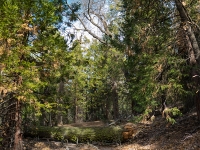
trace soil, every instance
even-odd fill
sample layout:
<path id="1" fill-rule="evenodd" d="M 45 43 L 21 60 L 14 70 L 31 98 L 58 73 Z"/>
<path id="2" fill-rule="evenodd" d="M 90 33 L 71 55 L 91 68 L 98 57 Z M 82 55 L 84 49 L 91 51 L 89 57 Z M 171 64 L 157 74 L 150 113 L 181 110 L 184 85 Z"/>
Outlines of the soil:
<path id="1" fill-rule="evenodd" d="M 132 138 L 121 144 L 119 143 L 115 144 L 97 143 L 89 143 L 85 144 L 79 143 L 80 144 L 67 143 L 63 143 L 56 141 L 48 141 L 48 139 L 24 139 L 24 150 L 82 150 L 200 150 L 200 122 L 197 121 L 196 113 L 194 111 L 183 115 L 182 117 L 176 118 L 176 123 L 172 125 L 166 122 L 166 119 L 161 116 L 157 116 L 153 122 L 148 121 L 138 124 L 136 124 L 137 128 Z M 104 122 L 98 121 L 94 122 L 87 122 L 78 124 L 74 124 L 66 125 L 64 126 L 74 126 L 78 127 L 85 126 L 83 127 L 100 126 L 105 126 Z"/>

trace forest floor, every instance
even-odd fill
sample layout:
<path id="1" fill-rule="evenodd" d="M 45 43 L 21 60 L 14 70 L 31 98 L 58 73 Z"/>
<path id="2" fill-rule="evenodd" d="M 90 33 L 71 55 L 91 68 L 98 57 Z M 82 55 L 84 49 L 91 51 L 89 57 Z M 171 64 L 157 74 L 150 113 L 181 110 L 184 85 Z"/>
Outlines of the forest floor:
<path id="1" fill-rule="evenodd" d="M 120 145 L 119 144 L 107 145 L 102 143 L 90 144 L 74 144 L 70 143 L 66 144 L 62 144 L 61 142 L 54 141 L 27 139 L 24 140 L 24 149 L 29 150 L 200 150 L 200 124 L 197 120 L 196 112 L 195 114 L 194 111 L 189 113 L 183 115 L 183 116 L 176 119 L 176 123 L 173 125 L 167 123 L 165 119 L 160 116 L 156 117 L 154 122 L 145 122 L 137 124 L 137 131 L 133 137 L 133 138 L 125 142 Z M 79 124 L 71 124 L 66 126 L 84 127 L 99 126 L 105 126 L 104 122 L 97 121 L 95 122 L 87 122 Z"/>

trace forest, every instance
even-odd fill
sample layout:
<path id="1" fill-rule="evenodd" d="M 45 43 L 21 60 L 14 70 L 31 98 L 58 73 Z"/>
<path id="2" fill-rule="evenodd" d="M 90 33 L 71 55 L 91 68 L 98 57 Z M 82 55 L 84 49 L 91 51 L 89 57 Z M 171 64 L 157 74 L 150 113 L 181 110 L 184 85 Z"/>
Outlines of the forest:
<path id="1" fill-rule="evenodd" d="M 28 138 L 54 140 L 64 143 L 87 143 L 95 145 L 99 143 L 115 143 L 119 145 L 132 144 L 152 137 L 156 138 L 163 137 L 170 139 L 172 133 L 179 135 L 182 142 L 191 138 L 193 142 L 200 137 L 200 106 L 200 0 L 79 0 L 75 1 L 67 0 L 0 0 L 0 134 L 0 150 L 21 150 L 34 148 L 24 148 L 23 144 Z M 131 149 L 170 149 L 161 145 L 149 148 L 143 147 Z M 127 149 L 120 147 L 115 147 L 116 150 Z M 198 142 L 194 149 L 200 149 Z M 186 143 L 184 148 L 189 149 Z M 65 149 L 70 149 L 67 145 Z"/>

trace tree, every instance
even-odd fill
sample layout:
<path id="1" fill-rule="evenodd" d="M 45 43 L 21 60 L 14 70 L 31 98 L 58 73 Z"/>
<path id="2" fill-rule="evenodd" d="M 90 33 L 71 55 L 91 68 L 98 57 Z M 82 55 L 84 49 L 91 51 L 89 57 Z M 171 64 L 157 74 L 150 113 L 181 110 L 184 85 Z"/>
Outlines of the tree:
<path id="1" fill-rule="evenodd" d="M 110 43 L 113 42 L 120 44 L 118 40 L 119 40 L 117 36 L 116 32 L 119 32 L 120 24 L 121 22 L 119 18 L 120 10 L 120 1 L 117 0 L 113 1 L 109 1 L 105 0 L 101 1 L 87 0 L 83 0 L 82 2 L 74 3 L 70 5 L 66 3 L 69 8 L 72 11 L 68 11 L 67 14 L 73 14 L 72 16 L 78 20 L 82 26 L 82 28 L 78 29 L 75 25 L 75 30 L 79 31 L 81 30 L 88 33 L 89 34 L 103 44 L 112 46 L 111 45 Z M 78 7 L 79 8 L 80 6 L 80 11 L 76 11 Z M 112 8 L 116 7 L 115 8 L 115 9 Z M 73 18 L 68 18 L 71 19 Z"/>
<path id="2" fill-rule="evenodd" d="M 87 92 L 85 88 L 86 85 L 87 75 L 85 71 L 87 66 L 88 62 L 84 57 L 84 48 L 81 47 L 81 45 L 80 41 L 76 40 L 73 43 L 72 47 L 70 48 L 70 52 L 69 54 L 71 58 L 71 60 L 69 64 L 70 68 L 68 74 L 69 72 L 68 79 L 68 93 L 70 106 L 69 110 L 72 112 L 68 114 L 71 114 L 73 119 L 73 122 L 77 123 L 78 122 L 82 122 L 84 118 L 85 106 L 85 97 Z"/>
<path id="3" fill-rule="evenodd" d="M 52 60 L 55 58 L 50 57 L 53 51 L 60 49 L 64 50 L 66 47 L 64 40 L 56 32 L 56 26 L 61 20 L 61 12 L 65 9 L 63 6 L 61 11 L 62 1 L 19 1 L 7 0 L 1 3 L 0 10 L 2 18 L 0 30 L 0 37 L 1 43 L 0 47 L 1 51 L 0 53 L 1 57 L 0 64 L 1 62 L 1 106 L 2 116 L 3 134 L 2 149 L 8 149 L 12 148 L 17 150 L 22 149 L 22 111 L 28 104 L 37 109 L 40 104 L 37 98 L 40 87 L 45 85 L 44 81 L 39 73 L 42 72 L 48 72 L 48 69 L 45 65 L 43 54 L 46 54 L 44 58 L 49 58 Z M 47 39 L 46 43 L 42 43 Z"/>
<path id="4" fill-rule="evenodd" d="M 183 52 L 189 59 L 189 63 L 192 67 L 191 71 L 191 75 L 193 79 L 193 87 L 196 92 L 195 96 L 198 120 L 200 120 L 200 96 L 198 91 L 199 85 L 199 73 L 198 69 L 200 64 L 199 65 L 200 60 L 199 55 L 200 52 L 199 45 L 200 44 L 197 39 L 198 39 L 197 34 L 194 33 L 200 31 L 200 29 L 196 22 L 194 22 L 187 10 L 186 6 L 184 6 L 185 2 L 181 2 L 180 0 L 175 0 L 175 4 L 180 17 L 180 24 L 179 31 L 181 31 L 182 32 L 178 32 L 179 38 L 179 40 L 184 40 L 186 43 L 183 45 L 182 41 L 179 41 L 179 50 L 183 50 Z M 183 46 L 183 47 L 180 46 L 184 45 Z"/>
<path id="5" fill-rule="evenodd" d="M 89 60 L 90 63 L 88 67 L 90 70 L 88 70 L 89 74 L 89 82 L 88 80 L 91 97 L 90 95 L 90 97 L 92 102 L 89 103 L 89 109 L 91 109 L 92 113 L 97 115 L 96 117 L 99 119 L 98 116 L 100 117 L 106 120 L 109 119 L 118 119 L 121 108 L 119 104 L 122 100 L 122 96 L 121 94 L 124 89 L 124 76 L 122 71 L 123 63 L 123 53 L 114 48 L 94 42 L 89 48 L 88 50 L 87 57 L 90 61 Z"/>
<path id="6" fill-rule="evenodd" d="M 127 57 L 126 70 L 125 70 L 127 81 L 131 95 L 130 96 L 132 100 L 132 106 L 135 111 L 140 113 L 143 112 L 148 116 L 149 113 L 162 105 L 162 112 L 168 104 L 171 108 L 176 106 L 171 103 L 179 100 L 179 97 L 181 97 L 183 101 L 191 97 L 191 90 L 190 90 L 187 83 L 190 80 L 187 80 L 189 75 L 187 72 L 189 66 L 183 66 L 184 63 L 186 63 L 185 58 L 182 57 L 180 52 L 177 52 L 175 45 L 176 37 L 174 36 L 177 30 L 176 25 L 177 17 L 174 13 L 174 9 L 175 9 L 173 1 L 134 1 L 124 0 L 123 5 L 125 17 L 125 21 L 123 26 L 124 34 L 124 41 L 127 46 L 126 53 Z M 144 91 L 141 93 L 140 91 Z"/>

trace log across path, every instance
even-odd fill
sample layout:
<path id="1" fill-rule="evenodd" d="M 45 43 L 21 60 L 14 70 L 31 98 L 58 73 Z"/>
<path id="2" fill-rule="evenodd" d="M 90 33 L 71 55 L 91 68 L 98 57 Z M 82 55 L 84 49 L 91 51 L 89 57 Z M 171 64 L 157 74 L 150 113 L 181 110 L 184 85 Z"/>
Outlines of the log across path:
<path id="1" fill-rule="evenodd" d="M 51 140 L 56 140 L 66 142 L 72 142 L 77 144 L 80 143 L 105 143 L 120 144 L 125 141 L 132 138 L 133 136 L 136 132 L 136 127 L 137 126 L 132 123 L 127 123 L 123 125 L 117 125 L 109 126 L 99 121 L 95 121 L 97 122 L 89 122 L 72 124 L 60 126 L 51 127 L 45 126 L 33 127 L 29 127 L 25 132 L 25 137 L 28 137 Z"/>

